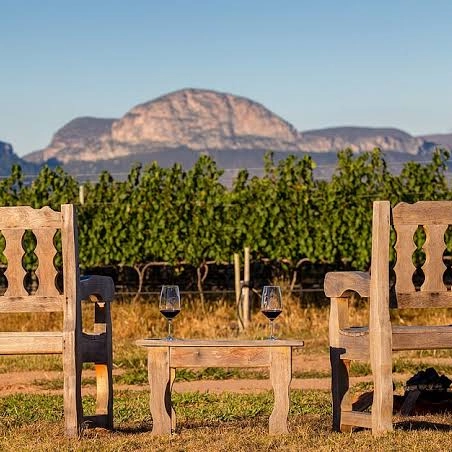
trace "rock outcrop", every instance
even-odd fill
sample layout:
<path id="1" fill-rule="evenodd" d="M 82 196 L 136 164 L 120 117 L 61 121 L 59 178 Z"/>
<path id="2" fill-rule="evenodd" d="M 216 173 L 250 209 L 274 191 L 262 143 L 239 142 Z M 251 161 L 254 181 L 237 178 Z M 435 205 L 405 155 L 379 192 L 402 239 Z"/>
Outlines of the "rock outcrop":
<path id="1" fill-rule="evenodd" d="M 151 148 L 176 148 L 182 146 L 195 150 L 250 149 L 271 148 L 275 150 L 298 150 L 297 143 L 299 134 L 294 127 L 261 105 L 246 98 L 204 90 L 187 89 L 170 94 L 144 104 L 139 105 L 113 124 L 111 136 L 113 142 L 131 145 L 142 145 L 146 143 Z"/>

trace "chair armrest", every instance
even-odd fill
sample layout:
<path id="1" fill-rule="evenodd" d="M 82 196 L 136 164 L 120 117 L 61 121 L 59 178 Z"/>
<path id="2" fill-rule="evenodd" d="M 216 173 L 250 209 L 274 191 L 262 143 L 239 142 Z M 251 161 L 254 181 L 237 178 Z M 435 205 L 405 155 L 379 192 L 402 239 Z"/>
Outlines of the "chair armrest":
<path id="1" fill-rule="evenodd" d="M 82 301 L 106 302 L 110 302 L 113 300 L 115 291 L 114 283 L 112 278 L 107 276 L 89 275 L 91 276 L 84 277 L 80 279 L 80 283 L 81 297 Z"/>
<path id="2" fill-rule="evenodd" d="M 362 297 L 369 297 L 370 293 L 370 276 L 368 272 L 354 271 L 345 271 L 343 272 L 330 272 L 326 274 L 324 282 L 324 290 L 326 297 L 333 298 L 341 298 L 350 296 L 351 292 L 356 292 Z"/>

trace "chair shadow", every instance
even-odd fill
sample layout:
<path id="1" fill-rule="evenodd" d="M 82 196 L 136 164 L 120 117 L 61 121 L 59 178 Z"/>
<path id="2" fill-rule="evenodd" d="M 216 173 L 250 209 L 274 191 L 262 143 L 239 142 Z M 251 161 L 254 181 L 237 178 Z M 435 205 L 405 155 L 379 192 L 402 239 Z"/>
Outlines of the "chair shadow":
<path id="1" fill-rule="evenodd" d="M 175 433 L 179 433 L 183 430 L 188 430 L 200 428 L 212 428 L 233 429 L 239 427 L 255 426 L 256 418 L 251 418 L 246 417 L 242 418 L 225 420 L 191 420 L 183 422 L 177 425 Z M 127 435 L 152 433 L 153 424 L 149 423 L 130 426 L 116 427 L 112 430 L 110 432 Z M 262 417 L 262 419 L 258 418 L 262 421 L 262 428 L 267 428 L 267 421 L 266 417 Z"/>
<path id="2" fill-rule="evenodd" d="M 114 428 L 111 432 L 118 433 L 127 435 L 150 433 L 152 432 L 152 425 L 137 425 L 139 426 L 122 427 Z"/>
<path id="3" fill-rule="evenodd" d="M 411 431 L 423 431 L 427 430 L 442 431 L 446 432 L 448 431 L 452 431 L 452 424 L 445 424 L 437 422 L 425 421 L 421 420 L 417 421 L 418 420 L 408 420 L 406 421 L 402 421 L 394 423 L 394 430 Z"/>

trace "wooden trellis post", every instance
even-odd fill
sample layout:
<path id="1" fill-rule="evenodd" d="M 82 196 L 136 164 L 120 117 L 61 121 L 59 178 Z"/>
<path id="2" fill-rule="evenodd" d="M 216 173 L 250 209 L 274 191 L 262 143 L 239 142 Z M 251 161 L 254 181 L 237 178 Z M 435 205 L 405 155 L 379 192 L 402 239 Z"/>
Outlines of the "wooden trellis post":
<path id="1" fill-rule="evenodd" d="M 250 321 L 250 248 L 245 246 L 244 253 L 244 270 L 243 293 L 243 320 L 244 328 L 247 329 L 249 325 Z"/>
<path id="2" fill-rule="evenodd" d="M 240 261 L 240 257 L 238 253 L 234 253 L 234 267 L 235 289 L 236 302 L 239 321 L 239 328 L 242 330 L 247 328 L 250 323 L 250 313 L 251 315 L 250 303 L 250 248 L 245 246 L 244 253 L 244 279 L 241 281 Z"/>

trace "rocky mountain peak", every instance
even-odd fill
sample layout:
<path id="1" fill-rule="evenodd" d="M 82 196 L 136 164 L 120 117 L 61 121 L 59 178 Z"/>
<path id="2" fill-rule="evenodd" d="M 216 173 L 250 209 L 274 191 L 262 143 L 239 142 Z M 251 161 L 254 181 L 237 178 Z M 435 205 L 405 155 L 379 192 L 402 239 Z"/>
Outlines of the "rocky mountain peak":
<path id="1" fill-rule="evenodd" d="M 141 145 L 145 143 L 150 146 L 162 148 L 167 147 L 173 148 L 182 146 L 195 150 L 242 149 L 271 148 L 275 150 L 297 150 L 296 141 L 300 135 L 294 127 L 258 103 L 242 97 L 214 91 L 197 89 L 184 89 L 163 96 L 135 107 L 122 118 L 113 124 L 111 137 L 114 142 Z"/>

